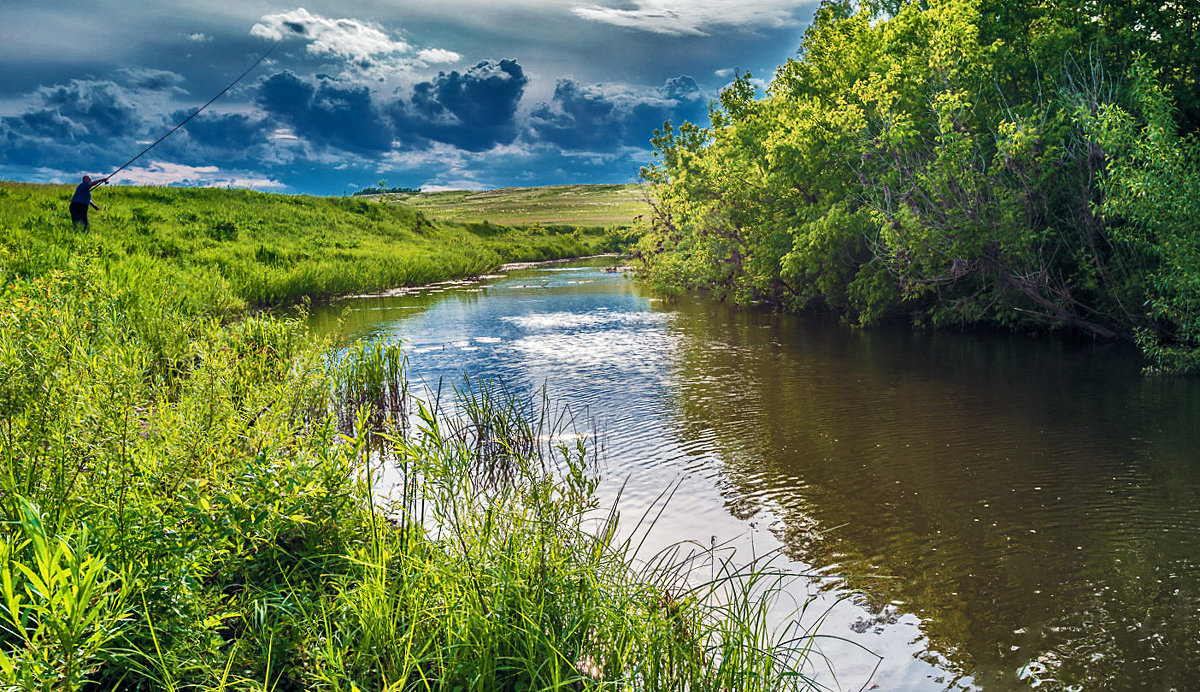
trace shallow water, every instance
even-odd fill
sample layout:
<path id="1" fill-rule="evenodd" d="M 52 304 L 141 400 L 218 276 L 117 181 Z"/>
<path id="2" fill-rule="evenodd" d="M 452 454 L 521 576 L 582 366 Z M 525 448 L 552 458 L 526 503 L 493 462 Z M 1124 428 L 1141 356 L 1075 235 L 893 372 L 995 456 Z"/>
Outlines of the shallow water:
<path id="1" fill-rule="evenodd" d="M 650 548 L 684 540 L 729 542 L 743 558 L 781 548 L 794 569 L 827 577 L 794 585 L 797 598 L 817 597 L 805 618 L 827 611 L 819 642 L 837 674 L 821 669 L 819 680 L 835 688 L 900 690 L 983 689 L 1200 689 L 1200 396 L 1197 379 L 1145 377 L 1137 353 L 1122 346 L 1072 342 L 1052 337 L 914 331 L 903 327 L 853 331 L 829 320 L 740 311 L 697 298 L 658 302 L 625 276 L 600 270 L 607 260 L 520 270 L 475 284 L 438 286 L 404 296 L 347 299 L 312 311 L 317 330 L 341 329 L 346 337 L 402 339 L 413 378 L 445 393 L 464 376 L 502 379 L 512 391 L 540 391 L 574 411 L 583 428 L 599 430 L 607 498 L 621 494 L 622 515 L 634 519 L 667 487 L 679 486 L 651 533 Z"/>

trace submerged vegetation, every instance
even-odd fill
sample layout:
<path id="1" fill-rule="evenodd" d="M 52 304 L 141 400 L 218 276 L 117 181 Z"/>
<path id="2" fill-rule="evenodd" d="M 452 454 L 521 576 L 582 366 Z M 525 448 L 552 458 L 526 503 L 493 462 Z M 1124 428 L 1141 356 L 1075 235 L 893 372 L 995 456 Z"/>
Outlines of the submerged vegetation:
<path id="1" fill-rule="evenodd" d="M 545 408 L 478 384 L 449 411 L 411 399 L 403 381 L 404 356 L 397 344 L 356 344 L 341 350 L 308 334 L 303 320 L 244 311 L 306 297 L 457 276 L 493 267 L 500 260 L 588 252 L 605 239 L 430 223 L 415 211 L 365 202 L 268 196 L 241 191 L 116 189 L 105 194 L 107 211 L 86 233 L 63 219 L 64 189 L 4 184 L 0 229 L 0 514 L 0 687 L 12 690 L 301 690 L 788 689 L 810 685 L 798 672 L 809 640 L 788 629 L 773 639 L 763 616 L 769 594 L 783 577 L 761 567 L 742 569 L 708 550 L 677 550 L 640 562 L 615 513 L 597 508 L 595 466 L 584 444 L 559 439 Z M 395 486 L 386 500 L 382 477 Z"/>
<path id="2" fill-rule="evenodd" d="M 1200 12 L 1193 3 L 1156 4 L 1084 0 L 1060 3 L 953 0 L 869 2 L 825 1 L 817 12 L 797 57 L 779 68 L 762 97 L 747 74 L 735 79 L 712 109 L 710 127 L 667 125 L 655 138 L 657 162 L 642 172 L 655 189 L 653 227 L 638 246 L 651 280 L 667 291 L 702 285 L 737 303 L 763 302 L 786 309 L 832 309 L 862 324 L 899 314 L 919 323 L 1062 328 L 1099 337 L 1137 341 L 1154 368 L 1184 372 L 1200 371 L 1200 141 L 1200 54 L 1192 49 L 1200 32 Z"/>

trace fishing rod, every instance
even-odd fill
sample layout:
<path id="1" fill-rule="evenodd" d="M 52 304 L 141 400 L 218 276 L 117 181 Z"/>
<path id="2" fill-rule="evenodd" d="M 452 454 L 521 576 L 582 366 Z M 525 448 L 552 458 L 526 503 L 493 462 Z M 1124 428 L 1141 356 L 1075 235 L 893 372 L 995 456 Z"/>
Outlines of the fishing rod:
<path id="1" fill-rule="evenodd" d="M 266 51 L 248 68 L 218 93 L 177 125 L 109 175 L 104 179 L 107 181 L 127 167 L 179 129 L 227 92 L 260 64 L 279 44 L 276 42 Z"/>

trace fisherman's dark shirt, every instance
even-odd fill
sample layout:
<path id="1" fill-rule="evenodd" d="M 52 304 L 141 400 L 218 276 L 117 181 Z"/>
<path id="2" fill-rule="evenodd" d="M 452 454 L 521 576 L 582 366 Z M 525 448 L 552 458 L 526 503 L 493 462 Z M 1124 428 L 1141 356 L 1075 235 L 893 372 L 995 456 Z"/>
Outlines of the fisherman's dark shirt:
<path id="1" fill-rule="evenodd" d="M 86 205 L 91 203 L 91 196 L 92 184 L 81 182 L 77 187 L 71 200 L 71 203 L 78 203 Z"/>

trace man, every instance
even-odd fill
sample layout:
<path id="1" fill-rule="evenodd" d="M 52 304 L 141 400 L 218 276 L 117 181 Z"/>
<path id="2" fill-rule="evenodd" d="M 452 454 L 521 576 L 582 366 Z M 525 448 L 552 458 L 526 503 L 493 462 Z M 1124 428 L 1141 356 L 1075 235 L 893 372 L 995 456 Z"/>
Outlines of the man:
<path id="1" fill-rule="evenodd" d="M 97 210 L 101 208 L 91 200 L 92 188 L 108 182 L 109 177 L 99 178 L 94 181 L 89 175 L 83 175 L 81 184 L 77 186 L 69 207 L 73 225 L 83 224 L 85 230 L 89 229 L 88 212 L 89 206 Z"/>

